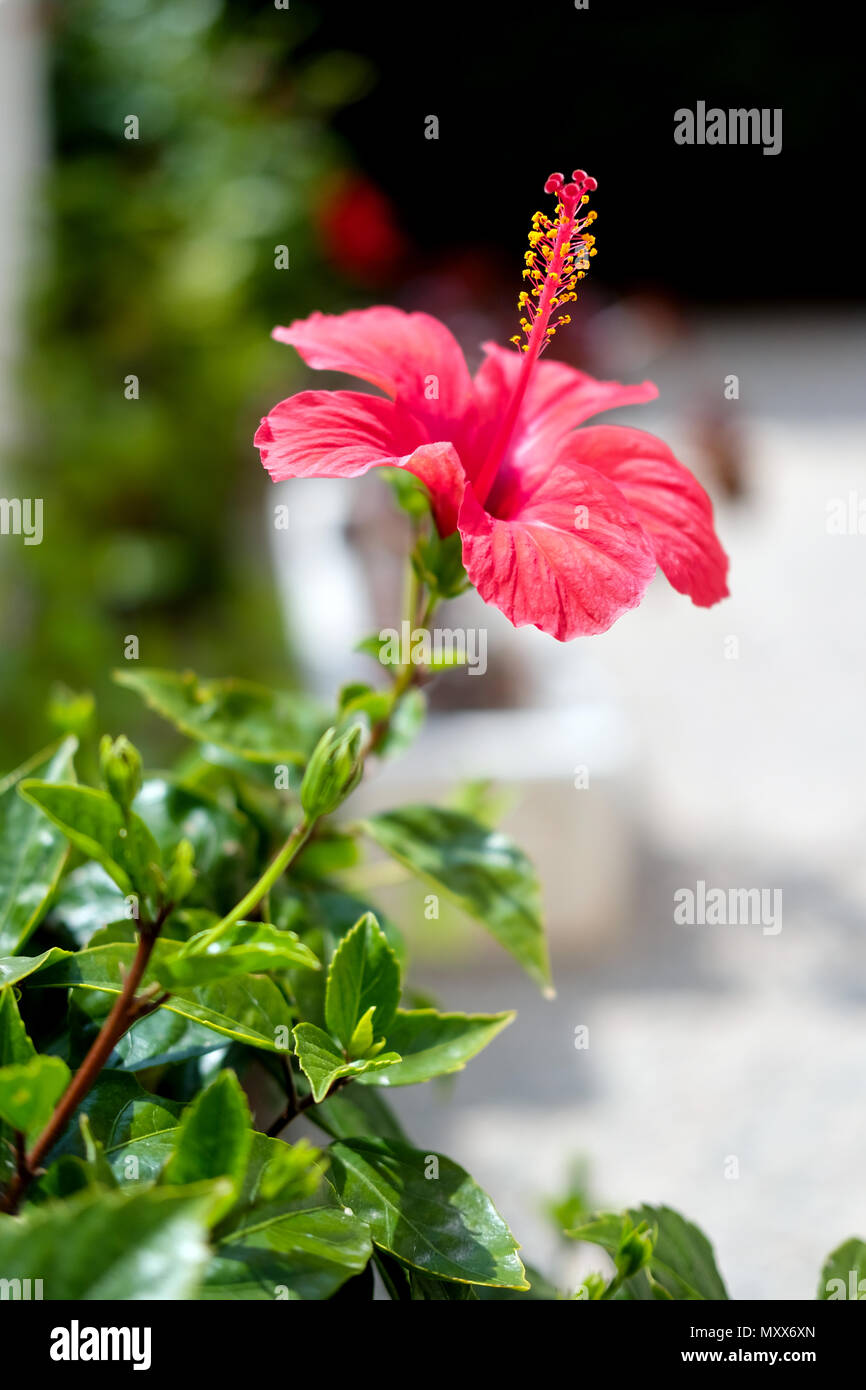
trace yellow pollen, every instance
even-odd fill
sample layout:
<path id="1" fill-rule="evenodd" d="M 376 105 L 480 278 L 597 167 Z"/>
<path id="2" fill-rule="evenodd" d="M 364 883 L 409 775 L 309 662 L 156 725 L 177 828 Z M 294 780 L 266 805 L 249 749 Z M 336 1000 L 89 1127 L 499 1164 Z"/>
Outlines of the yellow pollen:
<path id="1" fill-rule="evenodd" d="M 598 217 L 595 210 L 582 211 L 590 197 L 584 193 L 575 203 L 556 202 L 555 215 L 552 219 L 540 211 L 533 214 L 528 239 L 529 250 L 525 253 L 522 279 L 531 281 L 529 290 L 522 290 L 517 301 L 518 312 L 524 311 L 519 323 L 525 342 L 518 333 L 510 341 L 524 351 L 528 351 L 534 335 L 543 334 L 539 351 L 543 351 L 559 326 L 571 323 L 571 314 L 561 314 L 551 322 L 543 323 L 565 306 L 577 300 L 576 283 L 585 277 L 595 250 L 595 236 L 588 230 Z"/>

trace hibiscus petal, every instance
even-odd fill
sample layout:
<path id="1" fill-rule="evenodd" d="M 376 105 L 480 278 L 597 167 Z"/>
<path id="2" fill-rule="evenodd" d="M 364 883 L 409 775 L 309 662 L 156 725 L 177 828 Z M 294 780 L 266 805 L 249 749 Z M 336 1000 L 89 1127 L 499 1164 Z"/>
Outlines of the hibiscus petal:
<path id="1" fill-rule="evenodd" d="M 438 319 L 423 313 L 408 313 L 392 307 L 381 306 L 337 315 L 313 314 L 308 318 L 273 330 L 272 337 L 295 347 L 307 364 L 315 369 L 344 372 L 376 385 L 392 398 L 398 398 L 424 417 L 457 419 L 468 407 L 472 399 L 472 382 L 461 349 L 451 333 Z"/>
<path id="2" fill-rule="evenodd" d="M 554 460 L 529 493 L 515 489 L 496 517 L 485 511 L 467 485 L 457 523 L 463 538 L 463 559 L 469 576 L 483 598 L 499 608 L 516 627 L 532 624 L 561 641 L 605 631 L 621 614 L 639 603 L 657 566 L 650 542 L 618 489 L 594 471 Z"/>
<path id="3" fill-rule="evenodd" d="M 651 381 L 628 385 L 613 381 L 600 381 L 561 362 L 542 361 L 535 364 L 513 434 L 506 463 L 524 470 L 546 469 L 550 454 L 567 434 L 590 417 L 604 410 L 645 402 L 657 398 L 658 390 Z M 475 377 L 475 386 L 481 411 L 493 419 L 501 418 L 516 383 L 522 364 L 522 354 L 488 342 L 483 345 L 487 356 Z"/>
<path id="4" fill-rule="evenodd" d="M 262 462 L 274 481 L 297 477 L 356 477 L 379 465 L 401 465 L 425 439 L 422 428 L 412 415 L 394 402 L 364 393 L 309 391 L 300 393 L 277 404 L 263 420 L 254 438 L 254 444 L 260 451 Z"/>
<path id="5" fill-rule="evenodd" d="M 275 482 L 297 477 L 356 477 L 379 465 L 402 467 L 415 474 L 430 490 L 438 526 L 444 535 L 453 530 L 465 483 L 461 461 L 450 442 L 429 441 L 424 427 L 403 405 L 362 392 L 303 392 L 279 403 L 262 421 L 253 441 L 260 451 L 262 463 Z"/>
<path id="6" fill-rule="evenodd" d="M 580 430 L 564 447 L 560 457 L 573 460 L 577 467 L 589 466 L 613 481 L 624 495 L 649 536 L 659 565 L 673 587 L 699 606 L 708 607 L 727 596 L 728 559 L 714 531 L 712 504 L 705 490 L 662 441 L 645 432 L 620 426 L 594 426 Z"/>

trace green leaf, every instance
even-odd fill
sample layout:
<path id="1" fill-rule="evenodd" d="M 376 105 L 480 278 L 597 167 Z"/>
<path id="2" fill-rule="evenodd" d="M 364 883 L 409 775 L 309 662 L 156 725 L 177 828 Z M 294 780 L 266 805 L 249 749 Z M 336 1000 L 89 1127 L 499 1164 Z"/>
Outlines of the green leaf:
<path id="1" fill-rule="evenodd" d="M 226 1047 L 229 1040 L 220 1037 L 210 1028 L 161 1007 L 137 1023 L 117 1042 L 110 1062 L 111 1068 L 132 1072 L 198 1058 Z"/>
<path id="2" fill-rule="evenodd" d="M 36 1055 L 36 1051 L 21 1018 L 13 988 L 6 987 L 0 990 L 0 1068 L 29 1063 Z M 15 1162 L 13 1147 L 14 1136 L 11 1126 L 0 1120 L 0 1185 L 5 1185 L 14 1170 Z"/>
<path id="3" fill-rule="evenodd" d="M 218 912 L 226 911 L 237 902 L 256 875 L 257 834 L 250 820 L 239 811 L 225 806 L 199 789 L 194 789 L 168 777 L 147 778 L 134 804 L 135 811 L 148 826 L 159 846 L 166 864 L 181 840 L 187 839 L 193 847 L 196 882 L 186 902 L 190 905 L 211 907 Z"/>
<path id="4" fill-rule="evenodd" d="M 251 1116 L 246 1098 L 234 1073 L 227 1069 L 199 1094 L 183 1114 L 175 1148 L 161 1176 L 161 1184 L 182 1186 L 208 1179 L 224 1177 L 230 1181 L 225 1210 L 233 1203 L 244 1177 L 252 1143 Z M 217 1207 L 214 1217 L 222 1215 L 223 1207 Z"/>
<path id="5" fill-rule="evenodd" d="M 396 958 L 374 915 L 365 913 L 341 942 L 331 962 L 328 974 L 325 1001 L 325 1016 L 328 1029 L 347 1048 L 360 1021 L 372 1006 L 376 1009 L 374 1027 L 378 1035 L 385 1034 L 396 1012 L 400 996 L 400 969 Z"/>
<path id="6" fill-rule="evenodd" d="M 308 1118 L 327 1134 L 336 1139 L 369 1138 L 392 1139 L 402 1143 L 408 1143 L 408 1139 L 402 1127 L 390 1108 L 376 1090 L 352 1086 L 336 1093 L 328 1099 L 312 1107 L 307 1113 Z"/>
<path id="7" fill-rule="evenodd" d="M 372 726 L 387 718 L 390 711 L 392 698 L 390 691 L 380 690 L 360 681 L 344 685 L 339 691 L 337 704 L 340 720 L 359 714 L 365 715 Z"/>
<path id="8" fill-rule="evenodd" d="M 542 918 L 540 890 L 536 874 L 528 858 L 508 837 L 460 813 L 438 807 L 413 806 L 371 817 L 363 823 L 365 831 L 390 855 L 432 883 L 483 924 L 541 987 L 550 987 L 550 971 Z"/>
<path id="9" fill-rule="evenodd" d="M 14 1129 L 23 1133 L 29 1138 L 35 1138 L 47 1124 L 60 1097 L 68 1085 L 71 1073 L 61 1058 L 45 1055 L 32 1057 L 29 1061 L 16 1063 L 0 1069 L 0 1118 Z"/>
<path id="10" fill-rule="evenodd" d="M 727 1300 L 728 1294 L 717 1268 L 711 1244 L 699 1229 L 671 1208 L 642 1205 L 619 1214 L 603 1214 L 567 1233 L 572 1238 L 600 1245 L 613 1256 L 617 1254 L 623 1237 L 624 1219 L 637 1226 L 643 1221 L 657 1230 L 649 1267 L 649 1281 L 642 1274 L 627 1281 L 628 1296 L 643 1299 L 666 1297 L 681 1301 L 710 1300 Z"/>
<path id="11" fill-rule="evenodd" d="M 364 1223 L 351 1214 L 329 1207 L 304 1209 L 259 1222 L 253 1217 L 250 1225 L 233 1231 L 219 1243 L 215 1257 L 210 1261 L 200 1297 L 206 1299 L 283 1300 L 326 1300 L 348 1279 L 364 1270 L 372 1251 L 369 1233 Z"/>
<path id="12" fill-rule="evenodd" d="M 65 836 L 48 825 L 36 807 L 22 800 L 16 791 L 22 780 L 35 775 L 47 782 L 74 778 L 73 756 L 78 744 L 74 738 L 68 738 L 47 753 L 41 753 L 0 781 L 0 955 L 13 954 L 19 950 L 40 921 L 60 877 L 69 849 Z"/>
<path id="13" fill-rule="evenodd" d="M 561 1296 L 556 1287 L 531 1265 L 527 1264 L 524 1269 L 530 1285 L 529 1290 L 495 1289 L 478 1285 L 475 1296 L 481 1301 L 560 1301 Z"/>
<path id="14" fill-rule="evenodd" d="M 220 1238 L 239 1226 L 250 1224 L 252 1208 L 265 1220 L 301 1207 L 319 1204 L 323 1173 L 321 1152 L 302 1140 L 292 1145 L 250 1130 L 249 1155 L 239 1183 L 235 1174 L 236 1196 L 231 1212 L 222 1218 L 219 1228 Z M 106 1158 L 119 1181 L 152 1182 L 157 1179 L 176 1150 L 182 1129 L 173 1119 L 155 1111 L 149 1122 L 142 1108 L 134 1133 L 106 1149 Z"/>
<path id="15" fill-rule="evenodd" d="M 398 1260 L 379 1251 L 376 1256 L 376 1262 L 387 1292 L 391 1301 L 478 1301 L 478 1286 L 430 1276 L 404 1265 Z M 517 1292 L 509 1290 L 510 1296 L 521 1297 Z M 501 1296 L 507 1291 L 499 1290 Z"/>
<path id="16" fill-rule="evenodd" d="M 380 476 L 390 486 L 397 504 L 410 515 L 417 518 L 429 515 L 431 507 L 431 495 L 426 486 L 415 475 L 396 467 L 385 467 L 378 471 Z"/>
<path id="17" fill-rule="evenodd" d="M 293 1020 L 291 1010 L 277 986 L 265 976 L 243 975 L 195 987 L 185 987 L 174 992 L 160 1007 L 201 1024 L 224 1036 L 251 1046 L 271 1051 L 284 1051 Z M 110 994 L 120 993 L 125 972 L 130 969 L 137 948 L 131 943 L 119 942 L 71 953 L 56 952 L 63 959 L 38 973 L 32 983 L 36 987 L 71 987 L 104 991 Z M 156 945 L 151 966 L 144 976 L 144 986 L 154 979 L 154 970 L 178 948 L 177 943 L 159 940 Z M 277 1038 L 277 1030 L 282 1030 L 282 1038 Z"/>
<path id="18" fill-rule="evenodd" d="M 816 1297 L 821 1301 L 853 1300 L 866 1301 L 866 1242 L 858 1238 L 852 1238 L 837 1247 L 828 1257 L 823 1267 Z"/>
<path id="19" fill-rule="evenodd" d="M 139 1143 L 156 1133 L 177 1128 L 182 1107 L 178 1102 L 155 1096 L 146 1091 L 133 1076 L 111 1069 L 105 1069 L 79 1108 L 64 1135 L 52 1151 L 52 1155 L 69 1154 L 86 1155 L 81 1129 L 81 1119 L 85 1116 L 94 1141 L 103 1145 L 106 1152 L 126 1144 Z M 121 1178 L 129 1174 L 118 1173 Z"/>
<path id="20" fill-rule="evenodd" d="M 84 1152 L 83 1157 L 67 1153 L 60 1155 L 38 1179 L 30 1194 L 33 1200 L 42 1200 L 46 1198 L 66 1198 L 86 1189 L 97 1187 L 114 1189 L 117 1185 L 113 1172 L 105 1157 L 103 1144 L 94 1138 L 88 1118 L 85 1114 L 80 1114 L 78 1129 Z"/>
<path id="21" fill-rule="evenodd" d="M 192 739 L 215 746 L 250 761 L 265 763 L 303 763 L 323 730 L 324 722 L 317 706 L 305 696 L 274 691 L 245 681 L 230 679 L 203 681 L 193 674 L 150 669 L 115 671 L 114 680 L 137 693 L 149 707 Z"/>
<path id="22" fill-rule="evenodd" d="M 397 700 L 386 730 L 377 747 L 377 754 L 384 759 L 400 755 L 410 747 L 422 728 L 426 714 L 427 702 L 424 693 L 416 687 L 412 687 Z"/>
<path id="23" fill-rule="evenodd" d="M 322 1030 L 309 1023 L 303 1023 L 294 1028 L 295 1048 L 301 1068 L 309 1081 L 316 1101 L 323 1100 L 333 1082 L 343 1077 L 354 1078 L 368 1072 L 385 1068 L 400 1061 L 399 1055 L 392 1052 L 382 1053 L 375 1057 L 366 1059 L 347 1060 L 332 1039 Z"/>
<path id="24" fill-rule="evenodd" d="M 199 985 L 230 976 L 298 967 L 317 970 L 321 968 L 318 958 L 293 932 L 281 930 L 269 924 L 241 921 L 216 937 L 208 930 L 194 936 L 176 953 L 159 962 L 153 972 L 168 989 L 188 985 Z"/>
<path id="25" fill-rule="evenodd" d="M 458 1013 L 440 1014 L 432 1009 L 399 1011 L 387 1031 L 386 1046 L 400 1055 L 402 1060 L 382 1075 L 365 1078 L 365 1083 L 386 1086 L 410 1085 L 462 1070 L 468 1062 L 493 1040 L 515 1017 L 513 1012 L 488 1015 L 470 1015 Z"/>
<path id="26" fill-rule="evenodd" d="M 13 985 L 43 969 L 62 961 L 72 954 L 59 948 L 53 947 L 34 957 L 12 957 L 0 958 L 0 987 Z"/>
<path id="27" fill-rule="evenodd" d="M 462 559 L 462 537 L 457 530 L 443 538 L 436 533 L 420 538 L 411 558 L 413 567 L 421 582 L 442 598 L 455 598 L 470 586 Z"/>
<path id="28" fill-rule="evenodd" d="M 369 1054 L 374 1045 L 373 1019 L 377 1007 L 373 1005 L 366 1012 L 358 1022 L 353 1032 L 347 1048 L 347 1054 L 352 1059 L 362 1058 Z M 384 1044 L 384 1038 L 379 1046 L 380 1052 Z"/>
<path id="29" fill-rule="evenodd" d="M 5 987 L 0 990 L 0 1067 L 27 1062 L 36 1055 L 36 1049 L 27 1033 L 20 1015 L 14 991 L 11 987 Z"/>
<path id="30" fill-rule="evenodd" d="M 320 822 L 315 837 L 308 841 L 294 866 L 294 872 L 299 877 L 312 880 L 323 879 L 358 864 L 361 856 L 357 841 L 350 835 L 342 833 L 326 822 Z"/>
<path id="31" fill-rule="evenodd" d="M 127 900 L 99 863 L 89 861 L 64 875 L 53 897 L 48 919 L 51 924 L 60 926 L 73 937 L 76 946 L 86 946 L 93 935 L 108 923 L 119 920 L 128 912 Z"/>
<path id="32" fill-rule="evenodd" d="M 28 778 L 20 784 L 20 794 L 29 802 L 38 807 L 50 821 L 61 829 L 68 840 L 88 857 L 100 863 L 124 894 L 139 893 L 147 896 L 155 890 L 153 866 L 159 866 L 161 858 L 158 846 L 146 825 L 134 812 L 125 817 L 120 807 L 107 792 L 70 783 L 51 783 Z"/>
<path id="33" fill-rule="evenodd" d="M 235 1209 L 220 1229 L 221 1236 L 234 1229 L 251 1224 L 250 1212 L 255 1211 L 258 1219 L 264 1212 L 269 1219 L 303 1205 L 308 1207 L 320 1191 L 329 1192 L 323 1185 L 323 1157 L 320 1150 L 312 1146 L 304 1139 L 292 1144 L 255 1132 L 252 1136 L 252 1147 Z"/>
<path id="34" fill-rule="evenodd" d="M 192 1297 L 208 1257 L 205 1227 L 214 1202 L 224 1196 L 224 1185 L 211 1183 L 183 1189 L 154 1189 L 127 1193 L 90 1190 L 71 1200 L 28 1208 L 18 1217 L 0 1217 L 0 1266 L 6 1279 L 41 1277 L 46 1295 L 55 1300 L 111 1301 L 180 1300 Z"/>
<path id="35" fill-rule="evenodd" d="M 375 1245 L 425 1273 L 462 1282 L 528 1289 L 516 1242 L 489 1198 L 462 1168 L 443 1156 L 418 1150 L 393 1141 L 352 1139 L 331 1144 L 331 1178 L 343 1203 L 369 1225 Z"/>

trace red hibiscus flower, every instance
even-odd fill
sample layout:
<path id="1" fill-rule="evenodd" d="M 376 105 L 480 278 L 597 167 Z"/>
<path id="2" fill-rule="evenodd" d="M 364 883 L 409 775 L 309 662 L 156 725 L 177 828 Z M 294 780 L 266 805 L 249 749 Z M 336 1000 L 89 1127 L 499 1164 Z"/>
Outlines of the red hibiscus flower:
<path id="1" fill-rule="evenodd" d="M 318 314 L 274 331 L 274 337 L 295 347 L 309 367 L 348 373 L 379 388 L 385 396 L 349 391 L 306 391 L 281 402 L 264 418 L 254 440 L 274 481 L 295 477 L 355 477 L 380 464 L 407 468 L 429 487 L 437 527 L 443 536 L 459 529 L 466 573 L 485 601 L 495 604 L 515 626 L 532 624 L 560 640 L 601 632 L 641 600 L 658 564 L 674 588 L 705 607 L 726 596 L 727 559 L 714 532 L 711 502 L 702 487 L 662 441 L 640 430 L 611 425 L 578 426 L 605 409 L 652 400 L 658 391 L 650 381 L 631 386 L 594 379 L 562 363 L 538 361 L 570 303 L 594 253 L 593 212 L 583 212 L 595 182 L 578 169 L 568 185 L 555 173 L 544 187 L 558 198 L 553 218 L 535 213 L 524 275 L 530 286 L 519 299 L 523 337 L 513 339 L 516 350 L 485 344 L 486 359 L 473 379 L 450 330 L 431 316 L 383 306 L 336 316 Z"/>

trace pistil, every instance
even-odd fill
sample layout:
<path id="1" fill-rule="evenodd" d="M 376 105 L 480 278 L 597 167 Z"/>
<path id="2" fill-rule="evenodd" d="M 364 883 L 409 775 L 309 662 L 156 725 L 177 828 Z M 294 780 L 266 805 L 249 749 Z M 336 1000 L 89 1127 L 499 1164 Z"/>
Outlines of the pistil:
<path id="1" fill-rule="evenodd" d="M 473 484 L 473 490 L 480 504 L 486 501 L 507 451 L 534 366 L 560 324 L 570 323 L 570 315 L 564 313 L 551 322 L 554 312 L 578 298 L 574 286 L 589 268 L 589 257 L 595 255 L 594 237 L 584 231 L 596 218 L 594 211 L 581 216 L 581 210 L 598 184 L 582 170 L 574 170 L 571 183 L 565 184 L 562 174 L 552 174 L 545 184 L 545 192 L 558 196 L 554 220 L 539 212 L 532 219 L 524 278 L 530 281 L 531 289 L 521 293 L 517 306 L 525 313 L 520 323 L 525 341 L 517 334 L 512 340 L 523 354 L 520 371 L 509 403 L 484 464 Z"/>

